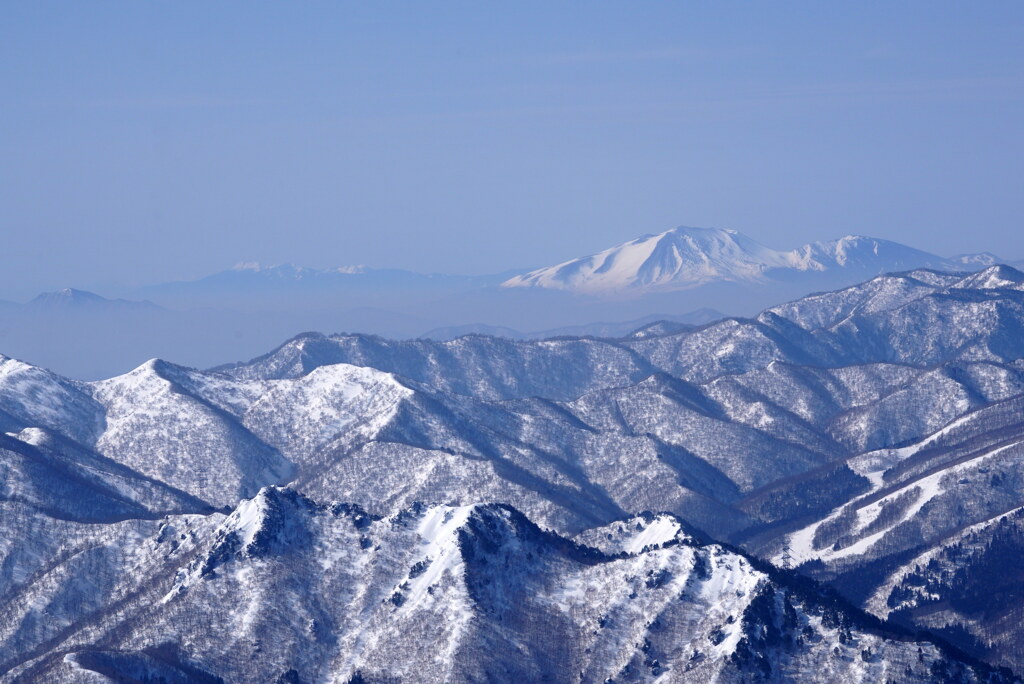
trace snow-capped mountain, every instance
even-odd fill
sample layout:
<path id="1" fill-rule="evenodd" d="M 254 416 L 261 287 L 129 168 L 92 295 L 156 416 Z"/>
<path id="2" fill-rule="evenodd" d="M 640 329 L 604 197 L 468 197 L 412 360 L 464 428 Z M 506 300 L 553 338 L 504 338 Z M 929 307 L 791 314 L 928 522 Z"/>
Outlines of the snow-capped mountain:
<path id="1" fill-rule="evenodd" d="M 692 287 L 718 280 L 748 281 L 759 279 L 767 269 L 793 266 L 793 255 L 769 249 L 734 231 L 696 228 L 678 228 L 656 235 L 647 235 L 596 254 L 518 276 L 503 283 L 505 287 L 532 286 L 588 292 L 612 292 L 629 288 L 679 288 Z"/>
<path id="2" fill-rule="evenodd" d="M 504 282 L 504 288 L 535 287 L 589 294 L 638 294 L 690 289 L 716 283 L 759 283 L 791 277 L 795 274 L 831 274 L 836 282 L 846 280 L 844 284 L 882 273 L 924 267 L 972 270 L 997 262 L 992 255 L 963 255 L 950 260 L 890 241 L 860 236 L 848 236 L 828 242 L 817 242 L 789 251 L 772 250 L 735 231 L 710 228 L 679 227 L 656 235 L 646 235 L 596 254 L 519 275 Z"/>
<path id="3" fill-rule="evenodd" d="M 448 341 L 395 341 L 372 336 L 303 334 L 255 360 L 205 372 L 155 360 L 106 381 L 78 382 L 6 357 L 0 359 L 0 616 L 0 668 L 25 681 L 136 677 L 252 679 L 252 669 L 300 680 L 399 677 L 412 670 L 438 680 L 476 680 L 503 672 L 527 678 L 547 667 L 567 678 L 690 681 L 790 678 L 812 670 L 865 681 L 938 677 L 941 670 L 972 676 L 959 657 L 946 655 L 878 623 L 864 633 L 848 606 L 829 613 L 818 598 L 798 598 L 796 579 L 711 541 L 716 539 L 828 583 L 861 608 L 947 640 L 994 665 L 1023 669 L 1024 632 L 1014 612 L 979 594 L 979 581 L 1013 598 L 1014 584 L 996 580 L 1019 551 L 1018 510 L 1023 510 L 1024 274 L 1004 265 L 969 274 L 917 269 L 772 307 L 755 318 L 727 318 L 694 328 L 654 324 L 619 338 L 502 339 L 477 334 Z M 728 572 L 698 581 L 717 552 Z M 512 664 L 500 655 L 508 642 L 522 645 Z M 722 624 L 702 620 L 727 605 Z"/>
<path id="4" fill-rule="evenodd" d="M 70 288 L 65 288 L 58 291 L 42 293 L 23 306 L 30 311 L 56 311 L 125 310 L 159 310 L 157 306 L 151 302 L 120 299 L 108 299 L 91 292 Z"/>

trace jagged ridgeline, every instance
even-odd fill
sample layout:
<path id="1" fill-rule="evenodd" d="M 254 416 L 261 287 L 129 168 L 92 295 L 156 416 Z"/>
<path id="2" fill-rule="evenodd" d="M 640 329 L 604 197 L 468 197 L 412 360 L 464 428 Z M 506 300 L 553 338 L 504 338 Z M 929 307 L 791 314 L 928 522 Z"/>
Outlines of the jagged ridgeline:
<path id="1" fill-rule="evenodd" d="M 360 335 L 303 335 L 250 362 L 203 372 L 154 360 L 121 377 L 83 384 L 9 358 L 0 359 L 0 667 L 4 681 L 577 681 L 1009 681 L 1024 668 L 1020 578 L 1024 495 L 1024 273 L 999 265 L 972 275 L 923 270 L 891 275 L 768 309 L 755 319 L 725 319 L 696 328 L 653 325 L 624 337 L 515 340 L 473 335 L 445 342 L 388 340 Z"/>

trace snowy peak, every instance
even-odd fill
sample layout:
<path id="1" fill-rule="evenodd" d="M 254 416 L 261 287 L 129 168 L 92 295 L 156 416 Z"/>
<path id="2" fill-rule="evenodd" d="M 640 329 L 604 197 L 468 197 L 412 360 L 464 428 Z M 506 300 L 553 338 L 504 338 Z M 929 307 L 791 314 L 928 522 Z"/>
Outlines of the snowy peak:
<path id="1" fill-rule="evenodd" d="M 596 254 L 518 276 L 503 283 L 503 287 L 542 287 L 590 293 L 612 292 L 629 288 L 683 289 L 718 280 L 737 281 L 757 280 L 767 268 L 789 266 L 789 255 L 769 249 L 742 234 L 729 230 L 681 227 L 655 235 L 648 235 Z"/>
<path id="2" fill-rule="evenodd" d="M 178 572 L 172 589 L 163 597 L 162 602 L 166 603 L 185 593 L 199 581 L 215 577 L 219 568 L 239 560 L 281 555 L 306 547 L 312 534 L 313 520 L 323 509 L 301 494 L 287 487 L 270 486 L 262 489 L 252 499 L 244 499 L 217 527 L 209 551 Z"/>
<path id="3" fill-rule="evenodd" d="M 58 291 L 42 293 L 32 300 L 31 305 L 42 307 L 71 306 L 79 305 L 96 304 L 107 301 L 102 297 L 93 293 L 72 288 L 65 288 Z"/>
<path id="4" fill-rule="evenodd" d="M 982 252 L 971 254 L 959 254 L 952 257 L 948 260 L 951 264 L 958 264 L 965 269 L 971 269 L 979 267 L 995 265 L 1000 262 L 1000 258 L 990 252 Z"/>
<path id="5" fill-rule="evenodd" d="M 89 396 L 78 384 L 60 377 L 44 369 L 0 355 L 0 405 L 2 412 L 12 419 L 19 430 L 26 427 L 45 427 L 82 442 L 87 442 L 94 439 L 102 424 L 102 407 Z"/>
<path id="6" fill-rule="evenodd" d="M 1007 289 L 1024 290 L 1024 273 L 1012 267 L 1004 265 L 993 265 L 968 276 L 952 287 L 959 289 Z"/>
<path id="7" fill-rule="evenodd" d="M 840 268 L 853 270 L 875 276 L 881 271 L 906 270 L 926 265 L 936 265 L 943 260 L 934 255 L 895 242 L 864 236 L 849 235 L 833 241 L 812 243 L 793 251 L 798 257 L 793 264 L 799 270 L 812 270 L 823 271 Z"/>
<path id="8" fill-rule="evenodd" d="M 795 276 L 812 277 L 827 286 L 845 285 L 882 273 L 925 267 L 959 270 L 974 270 L 994 264 L 998 259 L 991 254 L 961 255 L 950 260 L 895 242 L 864 236 L 848 235 L 833 241 L 811 243 L 789 251 L 771 249 L 735 231 L 709 228 L 681 227 L 655 235 L 647 235 L 595 254 L 517 276 L 502 283 L 505 288 L 532 287 L 562 290 L 591 295 L 637 295 L 690 289 L 717 283 L 751 284 L 788 281 Z"/>
<path id="9" fill-rule="evenodd" d="M 264 487 L 253 499 L 243 500 L 225 522 L 225 529 L 237 536 L 243 551 L 253 553 L 259 550 L 286 544 L 297 537 L 296 528 L 301 527 L 301 518 L 315 511 L 317 507 L 312 501 L 292 489 L 278 486 Z"/>
<path id="10" fill-rule="evenodd" d="M 94 390 L 94 395 L 102 401 L 110 401 L 112 397 L 119 396 L 129 397 L 134 401 L 143 402 L 150 395 L 157 392 L 165 392 L 173 387 L 178 368 L 174 365 L 157 358 L 152 358 L 126 373 L 112 378 L 91 383 Z"/>
<path id="11" fill-rule="evenodd" d="M 429 505 L 414 503 L 412 507 L 382 521 L 394 527 L 404 527 L 415 530 L 417 536 L 426 549 L 425 556 L 446 555 L 454 551 L 462 553 L 472 546 L 478 545 L 492 550 L 511 545 L 515 546 L 528 537 L 544 538 L 548 535 L 512 506 L 499 503 L 477 503 L 458 506 L 448 505 Z"/>
<path id="12" fill-rule="evenodd" d="M 655 514 L 645 513 L 632 518 L 587 530 L 576 537 L 576 541 L 599 550 L 609 555 L 624 554 L 632 555 L 644 552 L 678 542 L 697 543 L 698 535 L 689 529 L 688 525 L 675 515 L 668 513 Z"/>
<path id="13" fill-rule="evenodd" d="M 325 513 L 321 507 L 294 489 L 281 486 L 269 486 L 260 490 L 255 497 L 241 501 L 237 508 L 225 520 L 219 532 L 220 542 L 211 558 L 218 559 L 226 552 L 233 551 L 248 557 L 285 553 L 289 549 L 300 546 L 311 535 L 311 521 L 316 515 Z"/>

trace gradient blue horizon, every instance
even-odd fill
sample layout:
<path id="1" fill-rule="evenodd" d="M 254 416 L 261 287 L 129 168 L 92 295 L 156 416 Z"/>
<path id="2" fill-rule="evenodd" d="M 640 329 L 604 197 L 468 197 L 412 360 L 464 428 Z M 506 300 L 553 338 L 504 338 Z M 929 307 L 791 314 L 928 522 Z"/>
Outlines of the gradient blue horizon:
<path id="1" fill-rule="evenodd" d="M 733 228 L 771 247 L 784 248 L 854 233 L 899 241 L 943 255 L 988 250 L 1010 259 L 1024 258 L 1024 5 L 1017 3 L 809 3 L 705 4 L 520 3 L 500 7 L 475 3 L 33 3 L 0 6 L 0 217 L 6 267 L 0 271 L 0 298 L 22 297 L 47 289 L 197 278 L 246 260 L 323 267 L 352 264 L 471 274 L 547 265 L 680 225 Z"/>

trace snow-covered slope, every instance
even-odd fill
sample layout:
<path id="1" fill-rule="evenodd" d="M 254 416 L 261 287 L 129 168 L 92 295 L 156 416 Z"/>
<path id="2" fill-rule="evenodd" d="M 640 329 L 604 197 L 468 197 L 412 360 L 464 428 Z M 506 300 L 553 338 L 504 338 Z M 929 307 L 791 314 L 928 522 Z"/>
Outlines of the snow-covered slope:
<path id="1" fill-rule="evenodd" d="M 575 290 L 581 292 L 608 292 L 633 288 L 687 288 L 718 280 L 747 281 L 760 279 L 769 268 L 795 267 L 794 255 L 767 248 L 734 231 L 683 227 L 655 235 L 647 235 L 596 254 L 517 276 L 502 284 L 506 287 L 538 287 Z"/>
<path id="2" fill-rule="evenodd" d="M 59 518 L 100 523 L 131 518 L 154 518 L 167 513 L 210 509 L 203 501 L 115 462 L 43 428 L 27 428 L 19 432 L 0 435 L 0 500 L 20 502 Z"/>
<path id="3" fill-rule="evenodd" d="M 230 505 L 242 497 L 250 496 L 267 484 L 288 482 L 294 471 L 294 466 L 275 449 L 255 437 L 223 408 L 186 389 L 189 371 L 155 359 L 125 375 L 93 384 L 90 389 L 105 409 L 105 429 L 94 446 L 102 454 L 182 490 L 194 493 L 217 506 Z"/>
<path id="4" fill-rule="evenodd" d="M 7 432 L 17 431 L 27 427 L 46 427 L 77 441 L 87 443 L 95 439 L 103 428 L 103 409 L 89 394 L 83 385 L 63 378 L 44 369 L 0 355 L 0 426 Z"/>
<path id="5" fill-rule="evenodd" d="M 991 662 L 1010 664 L 1019 662 L 1019 626 L 1024 618 L 1024 508 L 1016 509 L 969 527 L 904 564 L 877 588 L 868 605 L 873 611 L 904 624 L 924 625 L 960 646 L 980 653 Z"/>

